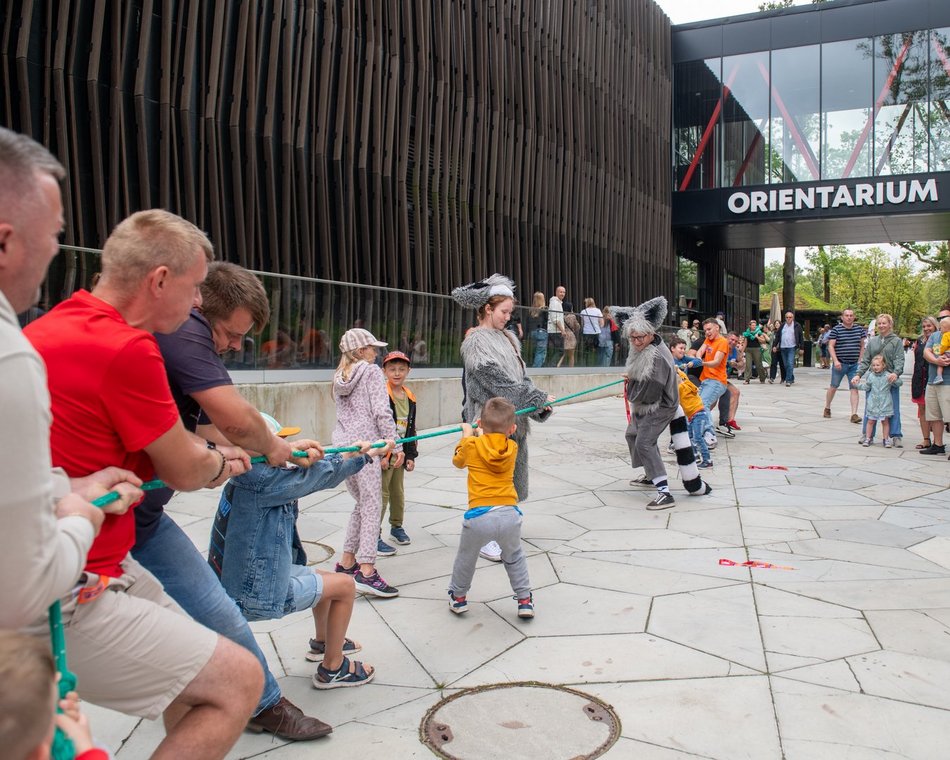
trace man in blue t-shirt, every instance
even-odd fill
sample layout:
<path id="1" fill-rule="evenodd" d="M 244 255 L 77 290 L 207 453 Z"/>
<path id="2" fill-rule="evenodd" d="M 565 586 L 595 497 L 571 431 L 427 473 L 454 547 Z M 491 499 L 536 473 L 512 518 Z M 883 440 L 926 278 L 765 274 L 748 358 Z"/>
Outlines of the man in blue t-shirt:
<path id="1" fill-rule="evenodd" d="M 856 323 L 854 310 L 848 307 L 842 313 L 840 322 L 829 332 L 827 344 L 832 366 L 830 385 L 826 393 L 826 401 L 823 415 L 826 419 L 831 417 L 831 404 L 842 379 L 847 377 L 850 390 L 851 414 L 851 422 L 856 424 L 862 422 L 858 412 L 859 393 L 857 388 L 850 384 L 855 375 L 864 350 L 866 334 L 864 327 Z"/>
<path id="2" fill-rule="evenodd" d="M 231 442 L 264 455 L 272 466 L 291 462 L 307 468 L 322 456 L 322 448 L 317 441 L 297 440 L 292 444 L 274 434 L 256 409 L 237 392 L 219 354 L 244 347 L 244 336 L 254 327 L 260 329 L 269 319 L 269 302 L 261 284 L 249 271 L 225 262 L 213 262 L 201 287 L 202 308 L 192 310 L 187 322 L 172 335 L 155 334 L 165 363 L 172 394 L 186 428 L 209 439 L 209 445 Z M 174 493 L 168 488 L 147 492 L 145 500 L 136 508 L 136 542 L 131 555 L 160 581 L 169 595 L 196 621 L 243 646 L 258 658 L 265 673 L 264 690 L 256 712 L 247 726 L 252 732 L 266 731 L 289 740 L 315 739 L 331 732 L 333 728 L 316 718 L 307 716 L 284 696 L 244 617 L 187 535 L 163 510 Z M 293 458 L 294 449 L 314 449 L 310 458 Z"/>

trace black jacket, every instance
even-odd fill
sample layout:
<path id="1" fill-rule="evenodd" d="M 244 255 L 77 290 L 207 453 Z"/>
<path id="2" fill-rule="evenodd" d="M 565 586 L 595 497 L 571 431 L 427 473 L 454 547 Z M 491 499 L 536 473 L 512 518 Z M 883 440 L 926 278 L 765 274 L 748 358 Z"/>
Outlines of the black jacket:
<path id="1" fill-rule="evenodd" d="M 409 407 L 406 436 L 407 438 L 416 436 L 416 400 L 414 395 L 409 388 L 404 386 L 405 391 L 409 402 Z M 418 449 L 417 442 L 414 441 L 403 444 L 403 450 L 406 461 L 415 460 L 418 455 Z M 387 383 L 387 389 L 390 399 L 390 405 L 394 420 L 396 419 L 396 414 L 395 403 Z"/>
<path id="2" fill-rule="evenodd" d="M 803 349 L 803 331 L 802 327 L 798 322 L 794 322 L 794 331 L 797 350 Z M 782 326 L 774 332 L 772 345 L 773 350 L 781 348 L 781 330 L 785 327 L 785 322 L 783 321 Z"/>

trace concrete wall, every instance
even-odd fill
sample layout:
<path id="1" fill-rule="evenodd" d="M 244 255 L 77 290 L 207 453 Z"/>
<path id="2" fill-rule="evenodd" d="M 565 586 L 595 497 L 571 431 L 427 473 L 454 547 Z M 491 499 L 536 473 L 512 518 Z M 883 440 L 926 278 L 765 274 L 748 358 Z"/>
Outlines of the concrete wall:
<path id="1" fill-rule="evenodd" d="M 242 384 L 236 385 L 242 395 L 258 408 L 271 414 L 285 425 L 302 427 L 302 435 L 311 436 L 322 442 L 329 442 L 335 421 L 335 409 L 329 381 L 317 382 L 301 382 Z M 459 424 L 462 402 L 461 383 L 457 377 L 411 379 L 409 384 L 418 399 L 418 426 L 420 432 L 426 429 Z M 616 368 L 599 373 L 581 374 L 532 374 L 531 380 L 538 386 L 559 398 L 583 390 L 622 379 L 621 369 Z M 618 384 L 564 403 L 578 403 L 621 393 L 623 385 Z M 618 414 L 621 403 L 618 399 Z"/>

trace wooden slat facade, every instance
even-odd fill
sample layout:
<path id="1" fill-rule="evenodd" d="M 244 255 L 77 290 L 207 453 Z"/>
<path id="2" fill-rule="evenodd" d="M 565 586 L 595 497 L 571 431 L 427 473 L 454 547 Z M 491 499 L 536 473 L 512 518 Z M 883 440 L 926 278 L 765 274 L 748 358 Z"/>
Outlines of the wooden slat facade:
<path id="1" fill-rule="evenodd" d="M 600 303 L 632 303 L 659 293 L 672 297 L 675 265 L 670 228 L 670 21 L 651 0 L 536 1 L 532 0 L 251 0 L 213 3 L 196 0 L 7 0 L 0 5 L 0 124 L 34 135 L 66 164 L 67 243 L 99 248 L 116 222 L 137 209 L 159 206 L 178 212 L 208 231 L 221 257 L 260 270 L 439 293 L 495 270 L 512 274 L 524 298 L 564 282 L 575 305 L 589 294 Z"/>

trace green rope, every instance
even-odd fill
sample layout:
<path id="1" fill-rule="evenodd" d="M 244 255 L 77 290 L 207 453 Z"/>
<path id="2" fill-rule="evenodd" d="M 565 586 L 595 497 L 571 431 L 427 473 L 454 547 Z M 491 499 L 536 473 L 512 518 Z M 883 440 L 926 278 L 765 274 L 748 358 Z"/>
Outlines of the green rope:
<path id="1" fill-rule="evenodd" d="M 76 688 L 77 678 L 67 667 L 65 640 L 60 601 L 56 600 L 49 608 L 49 622 L 54 659 L 61 676 L 58 687 L 60 698 Z M 57 727 L 51 751 L 54 760 L 73 760 L 75 753 L 72 741 Z M 545 407 L 565 402 L 571 399 L 601 390 L 623 382 L 623 378 L 553 400 L 541 407 L 533 406 L 516 411 L 516 415 L 529 414 Z M 461 425 L 449 428 L 396 440 L 396 444 L 401 444 L 461 432 Z M 119 499 L 120 493 L 112 491 L 92 501 L 93 506 L 103 507 Z M 147 491 L 167 487 L 163 481 L 157 479 L 143 483 L 140 490 Z M 352 446 L 325 448 L 325 454 L 357 452 L 360 447 Z M 251 459 L 251 463 L 266 463 L 266 457 L 258 456 Z M 293 457 L 306 457 L 308 453 L 301 451 L 293 451 Z M 384 442 L 371 444 L 371 448 L 381 448 L 385 446 Z"/>

